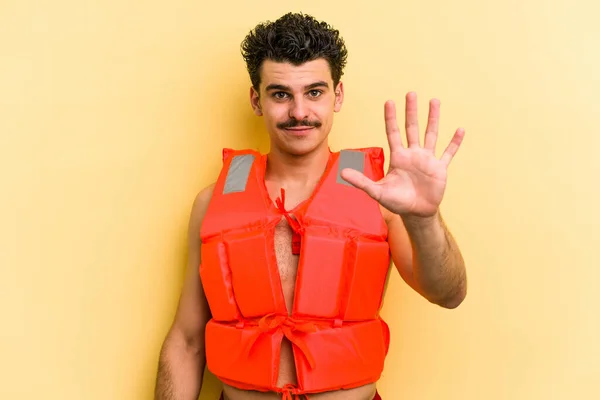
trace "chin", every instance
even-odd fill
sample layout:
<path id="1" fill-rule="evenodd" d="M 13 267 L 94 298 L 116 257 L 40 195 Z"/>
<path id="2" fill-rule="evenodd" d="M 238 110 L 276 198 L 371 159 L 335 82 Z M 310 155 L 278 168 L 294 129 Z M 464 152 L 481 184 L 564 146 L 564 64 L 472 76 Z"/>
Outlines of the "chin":
<path id="1" fill-rule="evenodd" d="M 304 141 L 300 140 L 298 141 L 286 142 L 282 148 L 286 152 L 292 155 L 297 156 L 302 156 L 307 155 L 316 151 L 322 147 L 325 142 L 322 140 L 318 141 L 314 140 L 308 140 Z"/>

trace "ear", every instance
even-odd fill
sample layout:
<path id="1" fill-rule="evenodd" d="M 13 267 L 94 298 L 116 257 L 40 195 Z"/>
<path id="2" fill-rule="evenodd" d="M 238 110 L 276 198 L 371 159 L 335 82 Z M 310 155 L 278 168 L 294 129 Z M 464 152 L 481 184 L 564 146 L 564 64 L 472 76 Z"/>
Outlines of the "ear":
<path id="1" fill-rule="evenodd" d="M 253 88 L 255 87 L 251 87 L 250 90 L 250 101 L 255 115 L 259 116 L 263 115 L 261 106 L 260 101 L 259 93 Z"/>
<path id="2" fill-rule="evenodd" d="M 340 81 L 335 89 L 335 97 L 334 112 L 338 112 L 341 110 L 344 98 L 344 90 L 343 83 Z"/>

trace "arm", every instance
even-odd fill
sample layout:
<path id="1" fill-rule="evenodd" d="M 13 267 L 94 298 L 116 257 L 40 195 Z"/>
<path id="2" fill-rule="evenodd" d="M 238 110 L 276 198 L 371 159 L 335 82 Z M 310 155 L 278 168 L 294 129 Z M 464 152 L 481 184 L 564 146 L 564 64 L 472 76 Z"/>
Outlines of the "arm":
<path id="1" fill-rule="evenodd" d="M 211 317 L 210 312 L 199 277 L 200 253 L 200 242 L 199 233 L 202 221 L 212 194 L 212 185 L 199 193 L 195 200 L 191 213 L 188 229 L 188 260 L 184 284 L 174 320 L 162 346 L 160 354 L 155 392 L 155 400 L 197 400 L 201 389 L 205 364 L 204 333 L 206 324 Z"/>
<path id="2" fill-rule="evenodd" d="M 393 262 L 405 282 L 429 301 L 446 308 L 455 308 L 459 306 L 466 296 L 467 288 L 466 270 L 463 258 L 458 246 L 444 222 L 439 212 L 432 217 L 425 218 L 404 216 L 403 218 L 386 210 L 385 213 L 389 232 L 388 237 Z"/>
<path id="3" fill-rule="evenodd" d="M 390 146 L 390 161 L 388 171 L 384 177 L 375 182 L 359 171 L 349 168 L 341 171 L 342 177 L 356 187 L 363 190 L 383 207 L 388 227 L 388 238 L 394 263 L 407 283 L 431 302 L 447 308 L 455 308 L 462 302 L 466 294 L 466 274 L 463 260 L 457 245 L 442 220 L 439 209 L 445 191 L 449 164 L 458 150 L 464 138 L 464 129 L 458 128 L 439 159 L 435 156 L 438 133 L 440 102 L 436 99 L 430 100 L 428 121 L 422 146 L 419 136 L 416 93 L 410 92 L 406 97 L 405 125 L 406 133 L 406 146 L 402 141 L 396 118 L 394 102 L 386 102 L 384 112 L 388 142 Z"/>

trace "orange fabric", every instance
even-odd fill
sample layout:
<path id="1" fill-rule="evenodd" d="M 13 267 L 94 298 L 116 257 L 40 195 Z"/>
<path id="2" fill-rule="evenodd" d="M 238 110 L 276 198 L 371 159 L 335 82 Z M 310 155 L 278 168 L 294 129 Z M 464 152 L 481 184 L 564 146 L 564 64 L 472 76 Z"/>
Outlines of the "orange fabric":
<path id="1" fill-rule="evenodd" d="M 379 315 L 390 262 L 387 229 L 378 204 L 361 190 L 339 182 L 340 152 L 332 153 L 322 178 L 310 199 L 290 210 L 285 210 L 285 192 L 273 203 L 264 184 L 267 157 L 252 150 L 224 149 L 223 154 L 224 165 L 217 181 L 200 233 L 202 241 L 202 262 L 200 274 L 212 316 L 206 327 L 206 357 L 209 370 L 225 383 L 241 389 L 278 392 L 286 399 L 306 394 L 356 387 L 377 381 L 381 374 L 389 343 L 388 327 Z M 283 218 L 287 220 L 294 233 L 292 251 L 300 255 L 292 311 L 286 308 L 274 248 L 275 227 Z M 297 385 L 277 386 L 281 342 L 285 336 L 292 343 L 297 373 Z M 353 150 L 364 156 L 363 173 L 375 181 L 383 176 L 383 151 L 379 147 Z M 241 169 L 237 163 L 230 169 L 235 156 L 254 156 L 242 191 L 225 190 L 228 174 L 237 174 Z"/>
<path id="2" fill-rule="evenodd" d="M 381 397 L 377 391 L 375 394 L 375 395 L 372 400 L 382 400 Z M 224 400 L 224 396 L 222 392 L 220 399 L 218 400 Z"/>

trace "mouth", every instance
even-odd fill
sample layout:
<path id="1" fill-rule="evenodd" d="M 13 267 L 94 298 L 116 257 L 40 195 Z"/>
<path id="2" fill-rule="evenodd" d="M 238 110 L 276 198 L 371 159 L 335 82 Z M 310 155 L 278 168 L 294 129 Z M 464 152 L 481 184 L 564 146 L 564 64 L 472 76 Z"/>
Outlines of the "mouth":
<path id="1" fill-rule="evenodd" d="M 302 126 L 300 127 L 296 127 L 284 128 L 284 130 L 289 132 L 295 135 L 301 135 L 309 133 L 311 130 L 315 129 L 314 127 L 306 126 Z"/>
<path id="2" fill-rule="evenodd" d="M 294 131 L 302 131 L 314 129 L 314 127 L 307 126 L 303 126 L 301 127 L 291 127 L 285 128 L 283 129 Z"/>

